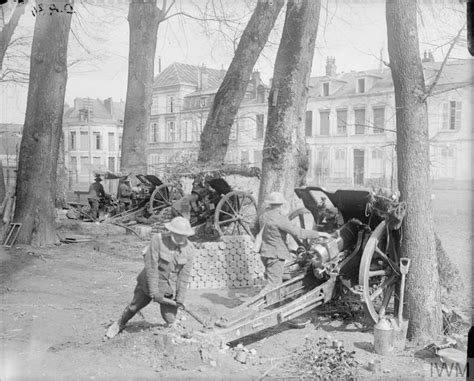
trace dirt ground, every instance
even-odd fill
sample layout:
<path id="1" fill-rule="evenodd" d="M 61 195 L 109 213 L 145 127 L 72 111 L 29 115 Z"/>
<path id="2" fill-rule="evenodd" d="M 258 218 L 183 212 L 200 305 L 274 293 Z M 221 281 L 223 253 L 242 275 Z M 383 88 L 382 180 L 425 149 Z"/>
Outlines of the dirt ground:
<path id="1" fill-rule="evenodd" d="M 73 221 L 61 220 L 59 234 L 75 233 L 95 236 L 95 241 L 42 248 L 20 246 L 1 251 L 0 316 L 0 380 L 19 379 L 176 379 L 288 379 L 292 370 L 288 362 L 294 351 L 302 347 L 306 339 L 315 340 L 321 337 L 343 340 L 346 350 L 355 350 L 355 358 L 360 364 L 358 372 L 361 379 L 441 379 L 433 368 L 433 359 L 429 358 L 416 347 L 410 347 L 402 354 L 385 358 L 373 354 L 373 334 L 356 322 L 313 311 L 307 314 L 312 323 L 302 329 L 293 329 L 287 323 L 266 332 L 245 343 L 247 350 L 256 349 L 256 354 L 248 354 L 247 363 L 243 364 L 234 359 L 235 349 L 220 346 L 216 341 L 201 332 L 201 326 L 184 313 L 180 314 L 178 326 L 172 329 L 164 328 L 157 304 L 151 304 L 132 320 L 122 334 L 111 340 L 104 340 L 105 328 L 118 317 L 131 298 L 136 276 L 143 266 L 141 251 L 145 244 L 132 235 L 126 235 L 121 228 Z M 434 203 L 437 230 L 449 255 L 460 268 L 464 286 L 461 292 L 452 297 L 459 309 L 469 314 L 469 295 L 471 260 L 471 215 L 470 194 L 466 192 L 436 192 Z M 212 320 L 226 313 L 257 291 L 252 289 L 222 289 L 218 290 L 189 290 L 186 306 L 207 320 Z M 374 373 L 365 368 L 369 360 L 381 359 L 381 372 Z"/>

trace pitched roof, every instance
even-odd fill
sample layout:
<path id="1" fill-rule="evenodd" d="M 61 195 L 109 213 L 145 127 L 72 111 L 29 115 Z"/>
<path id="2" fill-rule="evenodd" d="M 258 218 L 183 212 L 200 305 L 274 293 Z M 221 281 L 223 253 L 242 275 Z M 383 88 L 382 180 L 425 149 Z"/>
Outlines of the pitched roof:
<path id="1" fill-rule="evenodd" d="M 63 121 L 64 124 L 74 124 L 81 121 L 80 114 L 80 110 L 86 109 L 91 111 L 92 113 L 91 123 L 111 124 L 115 124 L 118 122 L 123 120 L 125 104 L 124 102 L 113 102 L 110 98 L 104 101 L 104 102 L 99 99 L 85 98 L 74 98 L 74 106 L 69 108 L 64 112 Z M 110 111 L 106 105 L 107 101 L 111 103 Z"/>
<path id="2" fill-rule="evenodd" d="M 208 68 L 203 68 L 198 66 L 180 63 L 173 63 L 167 67 L 159 74 L 155 78 L 154 87 L 162 87 L 186 84 L 194 86 L 198 85 L 199 71 L 204 69 L 208 75 L 208 87 L 219 87 L 220 84 L 225 74 L 225 70 L 220 70 Z"/>
<path id="3" fill-rule="evenodd" d="M 393 91 L 393 83 L 390 69 L 381 70 L 367 70 L 360 72 L 341 73 L 332 79 L 326 76 L 314 77 L 310 78 L 310 85 L 309 96 L 313 98 L 319 98 L 324 99 L 328 97 L 321 97 L 321 87 L 322 83 L 330 81 L 334 84 L 330 97 L 342 97 L 356 95 L 356 80 L 362 76 L 369 76 L 374 77 L 374 84 L 365 90 L 364 95 L 371 94 L 375 94 L 389 91 Z M 434 91 L 458 87 L 460 84 L 467 85 L 474 83 L 474 59 L 465 59 L 448 61 L 443 68 L 442 73 L 436 86 Z M 429 86 L 435 78 L 437 73 L 441 66 L 441 62 L 424 62 L 423 66 L 426 86 Z"/>

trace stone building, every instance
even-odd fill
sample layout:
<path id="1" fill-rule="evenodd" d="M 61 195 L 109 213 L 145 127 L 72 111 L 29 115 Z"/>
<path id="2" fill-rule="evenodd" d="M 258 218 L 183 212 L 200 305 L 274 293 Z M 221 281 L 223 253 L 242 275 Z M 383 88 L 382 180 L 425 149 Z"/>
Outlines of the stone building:
<path id="1" fill-rule="evenodd" d="M 75 190 L 85 190 L 93 180 L 93 171 L 106 169 L 114 172 L 119 171 L 124 112 L 125 102 L 114 102 L 111 97 L 103 101 L 90 98 L 75 98 L 73 107 L 65 110 L 63 121 L 63 128 L 65 148 L 65 163 L 69 176 L 69 188 Z"/>
<path id="2" fill-rule="evenodd" d="M 310 148 L 310 165 L 307 182 L 330 186 L 396 186 L 396 143 L 395 99 L 390 69 L 383 67 L 358 72 L 338 73 L 334 56 L 327 59 L 325 76 L 311 78 L 305 123 L 306 140 Z M 164 164 L 174 162 L 184 155 L 195 157 L 198 151 L 200 135 L 205 124 L 211 104 L 224 75 L 224 71 L 178 63 L 173 63 L 155 78 L 151 123 L 149 130 L 148 171 L 158 173 Z M 432 178 L 436 187 L 465 187 L 470 185 L 471 177 L 472 116 L 470 104 L 473 97 L 473 60 L 450 60 L 444 67 L 432 94 L 428 99 L 431 165 Z M 239 110 L 232 132 L 227 161 L 234 163 L 248 163 L 261 166 L 263 141 L 267 118 L 268 87 L 263 84 L 256 71 L 250 80 L 246 95 Z M 423 64 L 427 89 L 437 76 L 442 63 L 434 62 L 432 54 L 424 53 Z"/>

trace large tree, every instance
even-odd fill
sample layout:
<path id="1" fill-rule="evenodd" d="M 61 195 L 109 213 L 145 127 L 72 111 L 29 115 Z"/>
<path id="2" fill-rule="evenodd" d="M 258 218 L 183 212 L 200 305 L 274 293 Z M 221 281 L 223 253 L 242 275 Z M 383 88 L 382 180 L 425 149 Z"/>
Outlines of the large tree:
<path id="1" fill-rule="evenodd" d="M 48 244 L 56 240 L 54 224 L 55 213 L 56 181 L 56 170 L 60 137 L 62 132 L 62 122 L 65 92 L 67 80 L 67 52 L 69 32 L 71 23 L 71 14 L 63 12 L 41 15 L 36 17 L 31 54 L 29 84 L 26 113 L 20 149 L 18 172 L 16 190 L 16 206 L 14 220 L 23 224 L 17 242 L 38 245 Z M 54 0 L 42 1 L 45 7 L 53 6 Z"/>
<path id="2" fill-rule="evenodd" d="M 290 201 L 293 197 L 293 188 L 304 183 L 308 165 L 308 157 L 303 124 L 307 100 L 309 83 L 320 13 L 320 0 L 289 0 L 287 6 L 284 27 L 276 59 L 272 84 L 269 99 L 267 125 L 263 152 L 262 171 L 259 193 L 260 204 L 265 195 L 272 191 L 281 191 Z"/>
<path id="3" fill-rule="evenodd" d="M 389 57 L 395 93 L 397 141 L 398 184 L 402 200 L 406 201 L 408 206 L 402 229 L 403 238 L 400 255 L 411 258 L 412 264 L 407 280 L 407 311 L 410 322 L 409 334 L 412 338 L 422 340 L 432 340 L 442 333 L 442 318 L 440 298 L 440 290 L 432 215 L 429 158 L 429 143 L 426 92 L 422 65 L 420 57 L 417 24 L 417 2 L 412 0 L 386 0 L 386 15 Z"/>
<path id="4" fill-rule="evenodd" d="M 164 20 L 169 9 L 164 0 L 161 9 L 157 7 L 157 0 L 132 0 L 129 6 L 128 20 L 130 33 L 129 44 L 129 56 L 128 79 L 124 120 L 121 161 L 121 171 L 131 171 L 135 173 L 145 173 L 147 161 L 146 153 L 147 133 L 150 120 L 154 74 L 154 64 L 158 29 L 160 22 Z"/>
<path id="5" fill-rule="evenodd" d="M 232 124 L 245 94 L 252 71 L 259 56 L 266 43 L 280 11 L 284 4 L 283 0 L 268 1 L 264 0 L 259 0 L 255 9 L 242 35 L 233 59 L 217 92 L 207 120 L 201 135 L 201 142 L 198 160 L 202 162 L 213 162 L 222 163 L 226 156 Z"/>

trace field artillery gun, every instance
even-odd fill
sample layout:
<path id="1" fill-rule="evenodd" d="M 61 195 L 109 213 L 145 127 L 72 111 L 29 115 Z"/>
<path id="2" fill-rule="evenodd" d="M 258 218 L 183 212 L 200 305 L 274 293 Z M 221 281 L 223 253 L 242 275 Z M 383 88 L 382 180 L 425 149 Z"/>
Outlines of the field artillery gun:
<path id="1" fill-rule="evenodd" d="M 398 284 L 401 278 L 399 266 L 400 252 L 400 227 L 406 211 L 406 204 L 384 195 L 362 190 L 339 190 L 335 192 L 329 192 L 320 187 L 311 186 L 304 188 L 298 188 L 294 191 L 306 207 L 292 212 L 289 217 L 303 228 L 310 228 L 309 223 L 320 230 L 331 232 L 331 238 L 320 238 L 310 241 L 300 241 L 295 238 L 297 248 L 293 265 L 297 267 L 296 275 L 278 287 L 252 298 L 237 308 L 232 318 L 220 321 L 212 332 L 230 342 L 293 319 L 309 311 L 342 295 L 348 295 L 360 303 L 371 320 L 376 323 L 381 315 L 396 314 L 398 307 Z M 328 208 L 325 200 L 326 196 L 332 204 L 334 208 Z M 313 218 L 308 224 L 308 217 Z"/>

